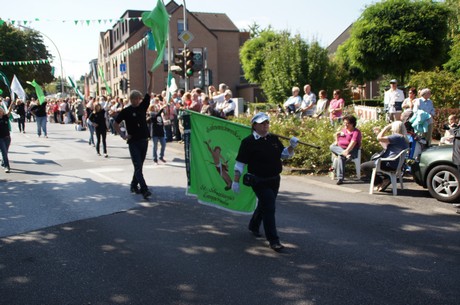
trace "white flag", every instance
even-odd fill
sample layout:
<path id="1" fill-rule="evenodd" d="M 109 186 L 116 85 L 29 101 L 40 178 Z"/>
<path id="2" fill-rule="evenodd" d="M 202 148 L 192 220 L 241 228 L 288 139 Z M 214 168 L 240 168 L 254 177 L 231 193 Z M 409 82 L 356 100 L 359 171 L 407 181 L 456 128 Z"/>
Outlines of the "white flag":
<path id="1" fill-rule="evenodd" d="M 172 78 L 171 81 L 171 83 L 168 90 L 171 94 L 175 92 L 175 90 L 176 92 L 178 88 L 176 82 L 174 78 Z"/>
<path id="2" fill-rule="evenodd" d="M 26 95 L 24 90 L 17 78 L 15 74 L 14 76 L 11 85 L 11 98 L 13 102 L 14 100 L 14 94 L 15 94 L 23 101 L 25 101 Z"/>

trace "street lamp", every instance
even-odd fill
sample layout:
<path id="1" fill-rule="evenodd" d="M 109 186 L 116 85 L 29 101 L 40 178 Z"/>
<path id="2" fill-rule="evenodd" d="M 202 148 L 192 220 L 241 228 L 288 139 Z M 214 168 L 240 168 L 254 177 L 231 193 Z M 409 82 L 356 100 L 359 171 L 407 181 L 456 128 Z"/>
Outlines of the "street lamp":
<path id="1" fill-rule="evenodd" d="M 58 48 L 52 39 L 42 32 L 39 31 L 22 25 L 18 25 L 18 26 L 26 29 L 31 31 L 35 31 L 39 33 L 45 37 L 53 44 L 57 51 L 59 58 L 60 62 L 61 78 L 60 83 L 61 81 L 61 96 L 64 92 L 64 87 L 63 80 L 64 82 L 63 71 L 63 65 L 61 56 L 60 52 Z"/>

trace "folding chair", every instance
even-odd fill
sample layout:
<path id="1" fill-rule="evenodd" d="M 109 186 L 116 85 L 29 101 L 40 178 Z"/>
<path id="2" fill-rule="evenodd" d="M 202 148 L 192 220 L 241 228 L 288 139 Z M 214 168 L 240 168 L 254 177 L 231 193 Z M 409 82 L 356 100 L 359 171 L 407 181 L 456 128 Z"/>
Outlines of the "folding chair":
<path id="1" fill-rule="evenodd" d="M 373 169 L 370 183 L 369 194 L 373 194 L 374 188 L 375 177 L 377 173 L 381 173 L 386 175 L 390 177 L 392 188 L 393 195 L 396 196 L 397 194 L 397 184 L 399 179 L 400 184 L 402 189 L 404 189 L 403 182 L 403 176 L 404 172 L 403 168 L 407 154 L 409 149 L 407 149 L 400 152 L 397 156 L 390 158 L 379 158 L 376 162 L 376 167 Z M 382 169 L 381 166 L 382 162 L 390 161 L 394 161 L 399 160 L 396 170 L 390 171 L 391 170 Z"/>

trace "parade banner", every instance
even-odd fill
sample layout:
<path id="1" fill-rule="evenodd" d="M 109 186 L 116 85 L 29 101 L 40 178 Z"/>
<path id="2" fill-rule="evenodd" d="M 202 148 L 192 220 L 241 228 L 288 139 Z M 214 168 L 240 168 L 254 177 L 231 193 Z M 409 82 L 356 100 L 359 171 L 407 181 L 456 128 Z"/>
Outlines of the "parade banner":
<path id="1" fill-rule="evenodd" d="M 235 161 L 241 141 L 251 133 L 250 127 L 238 124 L 218 118 L 204 115 L 189 111 L 191 124 L 190 135 L 190 158 L 188 195 L 195 195 L 200 203 L 228 210 L 234 212 L 245 213 L 249 213 L 253 212 L 256 206 L 256 197 L 252 189 L 240 183 L 240 193 L 234 193 L 231 189 L 233 178 Z"/>

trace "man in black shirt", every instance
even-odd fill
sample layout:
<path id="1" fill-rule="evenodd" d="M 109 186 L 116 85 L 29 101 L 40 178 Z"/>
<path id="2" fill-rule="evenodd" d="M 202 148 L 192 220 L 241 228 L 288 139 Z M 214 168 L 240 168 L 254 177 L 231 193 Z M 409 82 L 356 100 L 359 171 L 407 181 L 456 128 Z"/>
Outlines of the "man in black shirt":
<path id="1" fill-rule="evenodd" d="M 265 113 L 261 112 L 255 115 L 251 120 L 253 133 L 242 140 L 236 160 L 235 166 L 234 181 L 232 184 L 232 189 L 235 193 L 239 193 L 239 181 L 245 165 L 249 166 L 247 172 L 255 176 L 254 182 L 251 186 L 257 197 L 258 203 L 249 224 L 249 230 L 257 237 L 261 236 L 259 232 L 260 225 L 263 222 L 265 234 L 271 248 L 277 252 L 282 250 L 285 247 L 280 243 L 276 228 L 275 213 L 275 204 L 280 184 L 280 174 L 282 170 L 281 158 L 284 159 L 292 157 L 294 153 L 294 149 L 298 143 L 298 139 L 294 137 L 291 138 L 289 146 L 285 148 L 276 135 L 269 134 L 269 118 Z"/>
<path id="2" fill-rule="evenodd" d="M 153 73 L 149 70 L 149 82 L 148 91 L 142 100 L 142 93 L 136 90 L 132 90 L 130 94 L 130 105 L 121 110 L 113 125 L 118 134 L 120 134 L 123 139 L 127 140 L 131 158 L 134 168 L 134 172 L 131 184 L 131 192 L 136 193 L 141 193 L 146 200 L 151 194 L 146 184 L 143 174 L 143 164 L 145 160 L 148 147 L 148 142 L 149 132 L 146 120 L 146 113 L 150 103 L 150 92 L 152 91 L 153 83 Z M 124 120 L 127 129 L 126 134 L 121 131 L 119 124 Z"/>

